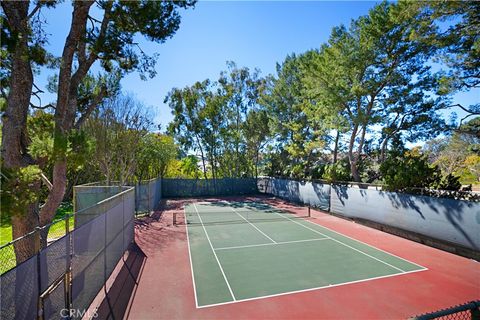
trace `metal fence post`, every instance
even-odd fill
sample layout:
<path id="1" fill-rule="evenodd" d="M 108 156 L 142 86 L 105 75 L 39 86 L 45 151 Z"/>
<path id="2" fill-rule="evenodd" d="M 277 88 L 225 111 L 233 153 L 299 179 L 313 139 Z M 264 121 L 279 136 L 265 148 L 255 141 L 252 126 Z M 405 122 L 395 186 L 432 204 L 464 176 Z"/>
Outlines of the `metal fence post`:
<path id="1" fill-rule="evenodd" d="M 73 240 L 71 236 L 70 229 L 70 216 L 69 214 L 65 222 L 65 228 L 67 240 L 67 250 L 66 254 L 67 262 L 65 275 L 64 280 L 64 285 L 65 307 L 68 310 L 70 310 L 73 302 L 71 293 L 72 291 L 72 268 L 73 246 Z"/>
<path id="2" fill-rule="evenodd" d="M 41 263 L 40 259 L 41 241 L 40 234 L 41 236 L 41 229 L 38 225 L 35 229 L 34 238 L 34 244 L 35 248 L 34 249 L 36 257 L 37 267 L 37 282 L 38 288 L 37 311 L 37 319 L 39 320 L 43 320 L 43 300 L 41 296 L 42 292 L 41 281 Z"/>
<path id="3" fill-rule="evenodd" d="M 471 320 L 476 320 L 480 319 L 480 303 L 475 303 L 476 305 L 476 307 L 471 309 Z"/>
<path id="4" fill-rule="evenodd" d="M 125 250 L 124 245 L 125 247 L 125 216 L 124 218 L 125 212 L 125 203 L 124 194 L 122 194 L 122 246 Z"/>

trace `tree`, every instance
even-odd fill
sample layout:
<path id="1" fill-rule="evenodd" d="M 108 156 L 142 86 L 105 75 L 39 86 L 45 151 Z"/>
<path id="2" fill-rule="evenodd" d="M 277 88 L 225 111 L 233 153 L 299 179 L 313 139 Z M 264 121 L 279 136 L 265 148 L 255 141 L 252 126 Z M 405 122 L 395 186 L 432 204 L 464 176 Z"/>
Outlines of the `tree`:
<path id="1" fill-rule="evenodd" d="M 276 77 L 268 77 L 267 82 L 267 88 L 262 96 L 261 101 L 269 114 L 271 130 L 274 140 L 278 164 L 278 174 L 282 175 L 305 176 L 311 174 L 308 169 L 313 165 L 315 149 L 324 146 L 322 142 L 324 138 L 320 123 L 314 121 L 313 117 L 309 115 L 308 110 L 303 106 L 309 103 L 303 92 L 302 71 L 302 65 L 309 63 L 311 53 L 298 56 L 293 54 L 286 57 L 282 64 L 277 64 Z"/>
<path id="2" fill-rule="evenodd" d="M 461 183 L 473 183 L 477 181 L 478 173 L 476 160 L 480 154 L 480 136 L 472 134 L 478 124 L 480 118 L 477 117 L 465 123 L 450 135 L 445 137 L 430 140 L 425 144 L 424 149 L 429 158 L 430 163 L 438 166 L 444 175 L 450 175 L 461 176 Z"/>
<path id="3" fill-rule="evenodd" d="M 252 75 L 247 68 L 237 68 L 235 64 L 230 61 L 227 72 L 222 72 L 218 81 L 213 82 L 208 79 L 182 89 L 175 88 L 171 90 L 165 100 L 169 105 L 174 115 L 174 119 L 170 124 L 168 130 L 182 147 L 185 154 L 191 150 L 198 152 L 201 159 L 204 177 L 206 178 L 253 176 L 255 171 L 255 161 L 251 161 L 247 156 L 255 157 L 256 152 L 263 146 L 267 133 L 260 130 L 263 128 L 253 128 L 254 121 L 265 121 L 265 116 L 253 116 L 253 112 L 261 112 L 262 108 L 258 102 L 260 92 L 263 88 L 263 80 L 259 78 L 256 70 Z M 252 118 L 247 122 L 249 114 Z M 264 130 L 268 129 L 263 125 Z"/>
<path id="4" fill-rule="evenodd" d="M 268 138 L 270 134 L 269 125 L 269 118 L 267 112 L 264 110 L 250 110 L 247 115 L 243 128 L 245 139 L 246 139 L 248 159 L 253 159 L 255 171 L 255 177 L 258 178 L 258 169 L 260 157 L 260 153 L 263 148 L 268 141 Z"/>
<path id="5" fill-rule="evenodd" d="M 168 103 L 174 115 L 174 119 L 169 125 L 168 130 L 177 140 L 185 151 L 188 152 L 190 148 L 200 152 L 204 176 L 207 180 L 207 157 L 205 144 L 214 140 L 209 138 L 209 130 L 204 124 L 204 112 L 207 107 L 207 99 L 211 96 L 210 89 L 210 81 L 206 80 L 202 82 L 196 82 L 193 86 L 182 89 L 175 88 L 170 91 L 165 99 L 165 103 Z"/>
<path id="6" fill-rule="evenodd" d="M 47 225 L 52 220 L 65 192 L 67 163 L 66 155 L 68 135 L 80 119 L 87 117 L 109 93 L 99 89 L 91 100 L 92 104 L 83 108 L 79 108 L 79 87 L 94 64 L 99 65 L 106 73 L 113 72 L 121 75 L 136 70 L 153 76 L 155 58 L 147 56 L 138 46 L 134 39 L 134 35 L 141 34 L 150 40 L 161 43 L 172 36 L 178 28 L 180 23 L 178 8 L 187 8 L 193 5 L 192 1 L 173 2 L 157 1 L 111 2 L 77 1 L 72 3 L 72 19 L 59 63 L 57 100 L 54 106 L 54 136 L 53 151 L 55 160 L 52 171 L 52 186 L 45 203 L 40 210 L 35 202 L 26 201 L 24 208 L 12 213 L 13 233 L 15 237 L 30 231 L 38 225 Z M 2 35 L 8 35 L 8 88 L 6 108 L 3 115 L 2 140 L 2 171 L 10 174 L 13 186 L 19 179 L 17 173 L 37 162 L 29 153 L 26 124 L 34 82 L 32 66 L 45 51 L 42 46 L 44 42 L 35 39 L 33 27 L 42 28 L 41 24 L 34 25 L 33 19 L 39 14 L 41 9 L 55 6 L 55 1 L 47 2 L 39 1 L 32 4 L 32 9 L 29 13 L 30 2 L 3 1 L 1 5 L 5 14 L 5 24 L 2 24 Z M 32 242 L 15 248 L 18 263 L 33 255 L 34 246 Z M 42 237 L 42 245 L 46 245 L 47 227 Z M 96 4 L 96 15 L 89 14 L 93 4 Z M 33 188 L 40 188 L 38 182 Z M 102 18 L 97 20 L 98 12 Z"/>
<path id="7" fill-rule="evenodd" d="M 117 180 L 122 186 L 132 180 L 138 164 L 138 154 L 140 153 L 142 144 L 140 143 L 148 134 L 148 130 L 152 128 L 151 115 L 148 109 L 131 95 L 120 95 L 107 99 L 94 113 L 82 128 L 92 136 L 95 141 L 95 151 L 93 159 L 98 165 L 106 180 L 107 184 Z"/>
<path id="8" fill-rule="evenodd" d="M 218 81 L 220 93 L 225 99 L 224 110 L 225 114 L 224 118 L 225 124 L 225 129 L 222 134 L 223 144 L 228 157 L 223 157 L 224 163 L 220 163 L 224 171 L 230 171 L 228 176 L 233 177 L 238 177 L 251 174 L 249 162 L 245 157 L 246 153 L 246 139 L 243 125 L 247 119 L 247 115 L 251 110 L 260 108 L 258 102 L 261 91 L 263 88 L 263 79 L 259 77 L 260 70 L 256 69 L 252 71 L 245 67 L 239 68 L 234 62 L 230 61 L 227 64 L 227 71 L 222 72 Z"/>
<path id="9" fill-rule="evenodd" d="M 137 158 L 136 178 L 140 181 L 151 178 L 159 177 L 163 177 L 167 174 L 168 167 L 175 159 L 178 153 L 178 147 L 174 142 L 173 136 L 165 135 L 166 134 L 148 133 L 141 139 Z"/>
<path id="10" fill-rule="evenodd" d="M 375 126 L 382 126 L 382 142 L 384 150 L 395 134 L 407 134 L 408 139 L 415 140 L 422 137 L 413 133 L 420 128 L 428 134 L 435 134 L 441 121 L 435 111 L 444 107 L 441 99 L 434 100 L 429 94 L 435 84 L 430 76 L 429 67 L 424 64 L 431 55 L 430 48 L 421 41 L 412 40 L 410 35 L 421 28 L 410 11 L 404 11 L 405 5 L 383 2 L 370 10 L 369 14 L 353 21 L 349 27 L 342 26 L 334 28 L 328 44 L 321 47 L 305 72 L 305 83 L 307 95 L 314 103 L 307 105 L 310 114 L 318 115 L 319 121 L 327 115 L 344 131 L 349 132 L 348 157 L 353 178 L 358 183 L 361 179 L 358 167 L 365 146 L 367 133 Z"/>
<path id="11" fill-rule="evenodd" d="M 442 63 L 442 70 L 438 73 L 439 85 L 438 94 L 449 95 L 459 91 L 478 89 L 480 85 L 480 40 L 478 36 L 480 32 L 480 3 L 476 1 L 432 1 L 430 2 L 409 2 L 410 6 L 417 10 L 417 20 L 423 23 L 428 32 L 419 33 L 415 35 L 436 51 L 436 60 Z M 453 103 L 468 114 L 461 120 L 459 126 L 468 118 L 480 115 L 480 102 L 467 106 Z M 449 27 L 444 27 L 447 22 Z"/>
<path id="12" fill-rule="evenodd" d="M 396 152 L 391 152 L 387 158 L 380 167 L 380 171 L 388 190 L 395 191 L 404 191 L 413 188 L 423 188 L 428 187 L 438 182 L 439 178 L 439 171 L 437 167 L 430 165 L 426 156 L 420 153 L 418 149 L 414 149 L 403 154 Z"/>

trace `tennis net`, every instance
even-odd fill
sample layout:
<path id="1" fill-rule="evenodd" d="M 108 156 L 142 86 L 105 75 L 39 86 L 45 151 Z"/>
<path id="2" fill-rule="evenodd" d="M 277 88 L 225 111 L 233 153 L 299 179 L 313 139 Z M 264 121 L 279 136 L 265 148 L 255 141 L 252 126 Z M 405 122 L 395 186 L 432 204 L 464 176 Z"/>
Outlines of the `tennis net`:
<path id="1" fill-rule="evenodd" d="M 184 221 L 174 217 L 174 224 L 200 225 L 204 224 L 223 224 L 246 223 L 276 221 L 284 221 L 297 218 L 306 218 L 310 217 L 310 208 L 306 207 L 297 207 L 291 210 L 285 210 L 273 207 L 267 204 L 255 202 L 218 202 L 206 203 L 205 202 L 186 205 L 184 213 Z"/>

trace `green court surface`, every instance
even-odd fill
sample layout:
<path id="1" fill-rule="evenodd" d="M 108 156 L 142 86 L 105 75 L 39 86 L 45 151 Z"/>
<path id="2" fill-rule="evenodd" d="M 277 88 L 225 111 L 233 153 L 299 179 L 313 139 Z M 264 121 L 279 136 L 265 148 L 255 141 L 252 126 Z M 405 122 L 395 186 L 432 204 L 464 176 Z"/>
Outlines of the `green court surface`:
<path id="1" fill-rule="evenodd" d="M 210 203 L 202 202 L 186 205 L 185 212 L 189 249 L 197 308 L 261 298 L 372 280 L 425 270 L 423 267 L 343 235 L 300 217 L 303 213 L 295 214 L 280 210 L 258 202 L 230 202 L 223 201 Z"/>

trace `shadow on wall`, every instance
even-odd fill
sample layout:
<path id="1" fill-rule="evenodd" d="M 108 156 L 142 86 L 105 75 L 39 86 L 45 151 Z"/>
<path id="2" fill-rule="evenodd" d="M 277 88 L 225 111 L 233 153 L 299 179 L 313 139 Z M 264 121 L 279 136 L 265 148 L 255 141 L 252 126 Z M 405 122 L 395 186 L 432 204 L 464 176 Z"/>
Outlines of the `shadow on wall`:
<path id="1" fill-rule="evenodd" d="M 476 243 L 462 225 L 468 226 L 469 222 L 466 222 L 465 215 L 470 214 L 474 216 L 477 227 L 477 237 L 479 237 L 480 230 L 478 228 L 480 225 L 480 206 L 478 203 L 462 200 L 458 200 L 446 198 L 436 198 L 427 196 L 403 194 L 388 192 L 378 192 L 383 197 L 387 196 L 394 208 L 401 209 L 413 210 L 418 213 L 420 217 L 424 220 L 426 219 L 424 212 L 428 211 L 433 212 L 441 217 L 444 217 L 468 242 L 475 249 L 480 249 L 478 241 Z M 470 225 L 470 227 L 474 227 L 474 225 Z"/>
<path id="2" fill-rule="evenodd" d="M 272 190 L 272 194 L 273 194 L 281 198 L 286 199 L 293 202 L 298 202 L 300 201 L 299 194 L 299 183 L 300 182 L 296 181 L 281 179 L 276 179 L 274 180 L 273 181 Z"/>
<path id="3" fill-rule="evenodd" d="M 480 250 L 480 203 L 463 200 L 459 200 L 447 198 L 439 198 L 427 196 L 353 188 L 341 185 L 333 185 L 332 200 L 342 205 L 335 208 L 339 214 L 371 220 L 376 222 L 390 224 L 408 230 L 426 234 L 437 238 L 464 245 L 468 245 L 471 249 Z"/>
<path id="4" fill-rule="evenodd" d="M 127 259 L 122 261 L 122 266 L 120 270 L 116 275 L 114 282 L 108 291 L 105 297 L 101 303 L 97 311 L 97 319 L 122 319 L 128 317 L 129 307 L 129 301 L 134 297 L 136 288 L 140 278 L 146 258 L 146 256 L 140 248 L 133 242 L 128 251 L 128 255 Z"/>
<path id="5" fill-rule="evenodd" d="M 330 210 L 330 201 L 331 185 L 327 185 L 319 183 L 312 183 L 313 189 L 314 192 L 318 199 L 318 207 L 322 209 L 323 210 Z"/>
<path id="6" fill-rule="evenodd" d="M 349 196 L 347 191 L 349 187 L 345 186 L 337 185 L 332 185 L 332 188 L 335 192 L 339 201 L 340 201 L 343 206 L 345 206 L 345 201 L 348 200 Z"/>

